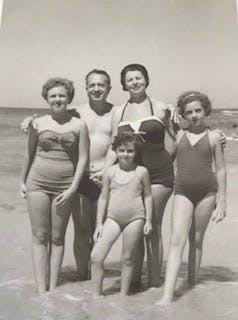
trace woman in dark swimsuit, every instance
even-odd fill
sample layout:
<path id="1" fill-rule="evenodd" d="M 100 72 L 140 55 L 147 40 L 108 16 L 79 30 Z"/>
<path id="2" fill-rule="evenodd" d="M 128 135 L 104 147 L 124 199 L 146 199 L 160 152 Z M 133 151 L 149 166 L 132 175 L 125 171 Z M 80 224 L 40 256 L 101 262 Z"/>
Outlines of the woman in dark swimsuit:
<path id="1" fill-rule="evenodd" d="M 146 89 L 149 83 L 149 79 L 147 71 L 142 65 L 134 64 L 125 67 L 121 73 L 121 83 L 124 90 L 129 92 L 130 98 L 127 103 L 116 109 L 112 121 L 112 125 L 113 135 L 116 135 L 117 131 L 130 131 L 138 134 L 143 144 L 141 155 L 141 164 L 145 166 L 148 170 L 151 178 L 154 209 L 153 216 L 153 231 L 147 238 L 148 281 L 150 286 L 159 286 L 160 272 L 162 261 L 162 255 L 163 249 L 161 235 L 161 225 L 165 207 L 172 192 L 174 179 L 172 157 L 165 148 L 165 135 L 172 137 L 170 120 L 168 114 L 169 110 L 174 116 L 174 110 L 171 105 L 171 110 L 162 102 L 151 99 L 147 96 Z M 141 272 L 144 254 L 143 241 L 141 241 L 141 247 L 137 255 L 138 260 L 136 264 L 137 268 L 134 273 L 134 283 L 140 283 Z M 109 150 L 106 162 L 106 168 L 115 161 L 115 154 Z"/>

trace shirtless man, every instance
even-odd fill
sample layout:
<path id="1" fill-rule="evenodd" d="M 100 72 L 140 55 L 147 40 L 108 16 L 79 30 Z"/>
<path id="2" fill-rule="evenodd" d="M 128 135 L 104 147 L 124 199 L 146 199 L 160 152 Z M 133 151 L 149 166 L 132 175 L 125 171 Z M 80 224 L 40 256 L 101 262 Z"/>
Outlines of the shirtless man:
<path id="1" fill-rule="evenodd" d="M 111 122 L 113 105 L 106 101 L 111 88 L 111 81 L 109 75 L 103 70 L 95 70 L 89 72 L 86 78 L 86 90 L 89 98 L 89 102 L 72 109 L 76 109 L 82 119 L 86 124 L 89 130 L 90 146 L 90 158 L 87 171 L 80 185 L 79 191 L 82 195 L 76 196 L 74 208 L 72 214 L 74 225 L 74 254 L 80 280 L 87 280 L 89 276 L 88 274 L 89 268 L 90 253 L 92 245 L 91 239 L 93 234 L 96 215 L 97 200 L 100 193 L 100 185 L 101 181 L 94 175 L 103 169 L 106 155 L 111 143 Z M 21 127 L 23 131 L 27 132 L 29 123 L 32 119 L 31 115 L 21 122 Z"/>
<path id="2" fill-rule="evenodd" d="M 109 75 L 104 70 L 92 70 L 86 77 L 86 90 L 88 95 L 89 101 L 88 103 L 81 105 L 76 109 L 87 125 L 89 131 L 90 143 L 90 160 L 87 172 L 79 190 L 83 197 L 77 197 L 75 203 L 75 207 L 73 211 L 73 218 L 75 231 L 74 246 L 74 254 L 79 275 L 80 280 L 88 280 L 88 274 L 91 247 L 92 246 L 91 239 L 94 229 L 96 214 L 97 200 L 100 193 L 100 181 L 95 177 L 94 179 L 95 174 L 103 169 L 106 155 L 111 143 L 111 122 L 113 105 L 107 102 L 106 100 L 111 88 L 110 79 Z"/>

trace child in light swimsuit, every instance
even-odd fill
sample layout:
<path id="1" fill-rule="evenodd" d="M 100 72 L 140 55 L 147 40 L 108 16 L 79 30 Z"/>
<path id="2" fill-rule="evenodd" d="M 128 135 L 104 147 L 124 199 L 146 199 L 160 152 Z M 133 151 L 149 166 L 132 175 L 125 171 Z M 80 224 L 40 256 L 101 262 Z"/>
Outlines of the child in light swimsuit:
<path id="1" fill-rule="evenodd" d="M 152 199 L 150 179 L 148 171 L 145 167 L 137 165 L 136 161 L 139 151 L 139 140 L 137 136 L 130 132 L 122 132 L 117 135 L 112 145 L 112 149 L 116 151 L 118 158 L 118 163 L 107 170 L 103 177 L 103 187 L 98 203 L 96 229 L 94 235 L 95 244 L 91 256 L 91 260 L 93 291 L 93 297 L 101 296 L 104 268 L 104 261 L 114 243 L 122 232 L 123 237 L 121 262 L 122 264 L 121 289 L 121 295 L 127 295 L 130 287 L 133 270 L 133 262 L 136 249 L 143 234 L 148 235 L 152 229 Z"/>
<path id="2" fill-rule="evenodd" d="M 178 100 L 178 107 L 182 116 L 189 124 L 187 129 L 179 131 L 177 137 L 177 171 L 175 183 L 174 199 L 172 213 L 172 226 L 169 255 L 167 264 L 165 284 L 163 298 L 156 304 L 161 305 L 166 305 L 171 303 L 173 298 L 180 265 L 182 260 L 183 251 L 188 237 L 190 241 L 189 264 L 189 283 L 193 285 L 196 281 L 200 266 L 202 255 L 202 247 L 204 235 L 211 216 L 213 221 L 218 222 L 223 220 L 226 215 L 226 173 L 223 150 L 220 143 L 218 131 L 207 129 L 204 122 L 205 116 L 209 115 L 211 111 L 211 104 L 207 96 L 196 91 L 189 91 L 180 96 Z M 212 167 L 213 160 L 216 173 L 213 172 Z"/>

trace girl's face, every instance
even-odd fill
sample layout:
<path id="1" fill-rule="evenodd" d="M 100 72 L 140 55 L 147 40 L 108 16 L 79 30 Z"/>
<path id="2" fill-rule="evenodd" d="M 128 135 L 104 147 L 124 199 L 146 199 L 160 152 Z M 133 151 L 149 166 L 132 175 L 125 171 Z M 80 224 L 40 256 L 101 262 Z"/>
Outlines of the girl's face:
<path id="1" fill-rule="evenodd" d="M 47 100 L 49 105 L 51 109 L 54 113 L 58 113 L 65 112 L 67 108 L 68 100 L 68 93 L 65 87 L 61 86 L 57 86 L 59 87 L 54 87 L 48 90 L 47 96 Z"/>
<path id="2" fill-rule="evenodd" d="M 147 84 L 146 80 L 142 73 L 140 71 L 136 70 L 134 71 L 128 71 L 125 76 L 125 86 L 129 93 L 133 95 L 137 95 L 145 92 Z"/>
<path id="3" fill-rule="evenodd" d="M 193 101 L 185 105 L 183 116 L 189 123 L 189 124 L 194 126 L 203 124 L 205 116 L 205 110 L 203 106 L 201 105 L 200 101 Z"/>
<path id="4" fill-rule="evenodd" d="M 126 143 L 128 144 L 122 144 L 121 146 L 117 147 L 116 151 L 118 158 L 119 163 L 123 164 L 127 164 L 128 165 L 133 163 L 135 159 L 136 153 L 135 147 L 133 143 L 131 142 Z"/>

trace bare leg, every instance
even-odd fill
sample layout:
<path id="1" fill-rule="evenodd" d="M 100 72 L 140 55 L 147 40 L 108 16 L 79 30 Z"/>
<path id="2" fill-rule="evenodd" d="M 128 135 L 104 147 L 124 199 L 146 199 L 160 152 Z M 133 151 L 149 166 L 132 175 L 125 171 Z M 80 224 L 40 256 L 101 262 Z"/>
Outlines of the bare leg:
<path id="1" fill-rule="evenodd" d="M 126 295 L 128 294 L 132 278 L 133 272 L 134 256 L 136 252 L 137 255 L 137 251 L 139 241 L 141 240 L 141 237 L 143 234 L 144 219 L 139 219 L 134 221 L 127 225 L 123 231 L 122 255 L 122 262 L 121 285 L 121 295 Z"/>
<path id="2" fill-rule="evenodd" d="M 70 215 L 72 207 L 72 201 L 68 201 L 65 205 L 60 206 L 56 206 L 55 201 L 55 197 L 53 198 L 51 209 L 51 242 L 52 242 L 51 246 L 50 269 L 50 284 L 49 289 L 50 291 L 54 290 L 57 285 L 58 276 L 62 263 L 64 251 L 64 244 L 65 234 Z"/>
<path id="3" fill-rule="evenodd" d="M 93 287 L 93 297 L 97 297 L 101 295 L 102 289 L 103 278 L 104 270 L 104 261 L 106 257 L 112 246 L 119 236 L 121 232 L 120 226 L 112 219 L 108 218 L 105 222 L 103 228 L 103 232 L 101 237 L 95 244 L 92 251 L 91 256 L 92 283 Z"/>
<path id="4" fill-rule="evenodd" d="M 30 219 L 32 231 L 32 253 L 34 269 L 35 278 L 38 291 L 41 294 L 45 293 L 47 289 L 47 278 L 48 256 L 48 252 L 47 245 L 49 240 L 50 226 L 50 210 L 51 202 L 50 197 L 46 194 L 42 192 L 29 192 L 27 196 L 28 208 Z"/>
<path id="5" fill-rule="evenodd" d="M 94 229 L 96 212 L 96 207 L 97 201 L 92 202 L 85 197 L 77 195 L 75 199 L 74 207 L 72 213 L 74 224 L 74 255 L 80 280 L 88 280 L 88 275 L 90 259 L 90 253 L 92 245 L 91 240 Z"/>
<path id="6" fill-rule="evenodd" d="M 174 199 L 172 214 L 172 225 L 171 234 L 170 247 L 168 259 L 167 263 L 165 283 L 164 289 L 164 293 L 162 299 L 156 304 L 161 305 L 165 305 L 171 303 L 173 298 L 178 274 L 182 259 L 183 252 L 190 229 L 193 215 L 194 207 L 191 201 L 185 197 L 180 195 L 176 195 Z"/>
<path id="7" fill-rule="evenodd" d="M 188 275 L 188 281 L 190 285 L 194 285 L 196 283 L 200 267 L 202 256 L 202 247 L 203 243 L 204 235 L 213 212 L 216 199 L 216 195 L 214 194 L 205 198 L 199 203 L 195 209 L 194 220 L 194 230 L 191 229 L 189 240 L 190 246 L 189 254 Z"/>
<path id="8" fill-rule="evenodd" d="M 133 274 L 131 284 L 131 289 L 134 290 L 138 289 L 140 287 L 141 283 L 142 272 L 143 266 L 145 249 L 144 242 L 144 237 L 143 232 L 140 237 L 140 239 L 137 245 L 136 251 L 136 255 L 134 257 L 134 261 Z"/>
<path id="9" fill-rule="evenodd" d="M 162 221 L 164 213 L 165 208 L 169 198 L 172 192 L 171 188 L 164 187 L 163 185 L 152 185 L 152 191 L 154 208 L 153 213 L 153 229 L 151 234 L 146 237 L 147 247 L 147 254 L 148 276 L 148 283 L 149 287 L 158 287 L 160 283 L 160 277 L 161 269 L 163 254 L 163 246 L 161 234 Z"/>

